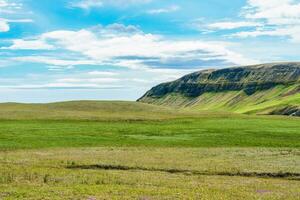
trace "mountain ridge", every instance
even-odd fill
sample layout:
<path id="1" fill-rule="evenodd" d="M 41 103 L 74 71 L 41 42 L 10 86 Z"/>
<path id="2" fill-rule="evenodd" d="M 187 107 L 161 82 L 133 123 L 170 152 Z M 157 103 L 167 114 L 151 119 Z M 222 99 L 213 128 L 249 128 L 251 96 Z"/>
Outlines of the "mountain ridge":
<path id="1" fill-rule="evenodd" d="M 224 106 L 211 106 L 211 109 L 237 112 L 242 113 L 248 113 L 255 112 L 255 110 L 247 109 L 242 110 L 243 106 L 240 106 L 240 109 L 235 107 L 246 102 L 255 105 L 265 105 L 267 101 L 271 104 L 266 106 L 261 110 L 257 109 L 257 113 L 272 114 L 281 114 L 280 110 L 285 110 L 283 114 L 287 114 L 286 110 L 296 110 L 293 115 L 300 115 L 300 102 L 299 98 L 300 88 L 300 62 L 289 62 L 285 63 L 273 63 L 236 67 L 220 69 L 214 69 L 204 70 L 192 73 L 174 81 L 160 84 L 154 87 L 137 101 L 141 102 L 159 105 L 163 105 L 187 108 L 196 108 L 202 110 L 210 110 L 208 107 L 223 98 L 225 102 Z M 231 96 L 226 99 L 224 99 L 227 96 Z M 219 102 L 223 104 L 224 102 Z"/>

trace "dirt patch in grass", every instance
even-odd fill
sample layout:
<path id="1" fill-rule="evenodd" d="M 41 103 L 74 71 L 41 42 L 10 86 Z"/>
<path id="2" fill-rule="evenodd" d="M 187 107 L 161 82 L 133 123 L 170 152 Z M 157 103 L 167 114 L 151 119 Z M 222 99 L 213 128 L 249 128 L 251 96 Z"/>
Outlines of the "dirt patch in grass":
<path id="1" fill-rule="evenodd" d="M 269 178 L 283 178 L 287 179 L 300 181 L 300 173 L 282 172 L 276 172 L 272 173 L 266 172 L 214 172 L 198 171 L 194 170 L 176 169 L 154 168 L 149 168 L 136 166 L 136 167 L 117 165 L 111 165 L 98 164 L 94 165 L 74 165 L 68 166 L 65 168 L 69 169 L 100 170 L 117 170 L 130 171 L 128 170 L 135 171 L 133 170 L 141 171 L 158 172 L 162 172 L 174 174 L 194 175 L 225 176 L 235 176 L 248 177 Z"/>

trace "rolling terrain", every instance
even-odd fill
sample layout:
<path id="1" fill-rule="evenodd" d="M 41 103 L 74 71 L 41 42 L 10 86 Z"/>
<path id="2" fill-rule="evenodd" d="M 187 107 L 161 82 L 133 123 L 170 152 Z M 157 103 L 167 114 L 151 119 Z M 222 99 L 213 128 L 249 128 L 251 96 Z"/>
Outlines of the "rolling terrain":
<path id="1" fill-rule="evenodd" d="M 300 63 L 276 63 L 274 64 L 264 64 L 252 66 L 238 67 L 216 70 L 206 70 L 190 74 L 172 82 L 160 84 L 149 91 L 141 98 L 137 101 L 151 104 L 168 106 L 187 109 L 198 110 L 225 111 L 239 113 L 272 114 L 300 116 Z"/>
<path id="2" fill-rule="evenodd" d="M 12 103 L 0 104 L 0 199 L 9 200 L 27 199 L 31 200 L 44 199 L 54 200 L 69 199 L 87 200 L 108 199 L 130 199 L 145 200 L 178 199 L 223 199 L 227 200 L 238 199 L 289 199 L 293 200 L 299 198 L 300 178 L 300 131 L 300 119 L 295 117 L 247 115 L 229 112 L 201 111 L 183 110 L 136 102 L 81 101 L 46 104 L 20 104 Z"/>
<path id="3" fill-rule="evenodd" d="M 72 101 L 70 102 L 62 102 L 43 104 L 33 104 L 11 103 L 4 103 L 0 104 L 0 119 L 13 120 L 83 120 L 106 120 L 104 121 L 113 120 L 131 120 L 156 119 L 154 120 L 169 118 L 173 118 L 181 114 L 172 109 L 159 106 L 151 105 L 142 103 L 119 101 Z"/>
<path id="4" fill-rule="evenodd" d="M 66 102 L 46 104 L 0 104 L 0 149 L 6 150 L 13 149 L 22 149 L 62 147 L 131 146 L 178 147 L 251 147 L 300 147 L 300 124 L 298 118 L 288 117 L 281 117 L 257 116 L 227 113 L 213 112 L 203 112 L 179 111 L 174 109 L 134 102 L 85 101 L 75 101 L 73 102 Z"/>

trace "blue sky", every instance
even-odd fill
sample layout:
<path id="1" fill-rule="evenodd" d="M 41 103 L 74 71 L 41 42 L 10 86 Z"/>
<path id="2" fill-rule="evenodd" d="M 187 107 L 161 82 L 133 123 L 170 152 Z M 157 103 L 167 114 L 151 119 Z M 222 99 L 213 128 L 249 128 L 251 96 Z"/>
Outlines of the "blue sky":
<path id="1" fill-rule="evenodd" d="M 300 0 L 233 0 L 229 1 L 217 0 L 200 1 L 196 0 L 183 1 L 175 0 L 23 0 L 0 0 L 0 93 L 0 102 L 47 102 L 86 99 L 121 100 L 135 100 L 150 88 L 159 83 L 173 80 L 193 71 L 210 68 L 214 68 L 270 62 L 289 61 L 299 61 L 300 43 Z"/>

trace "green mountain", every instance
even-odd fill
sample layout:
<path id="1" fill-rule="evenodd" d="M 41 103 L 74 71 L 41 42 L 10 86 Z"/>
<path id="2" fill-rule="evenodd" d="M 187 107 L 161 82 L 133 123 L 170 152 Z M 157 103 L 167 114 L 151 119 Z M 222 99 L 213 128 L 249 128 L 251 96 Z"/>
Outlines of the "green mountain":
<path id="1" fill-rule="evenodd" d="M 170 106 L 180 108 L 198 110 L 228 111 L 232 112 L 241 113 L 272 114 L 278 114 L 300 116 L 300 63 L 275 63 L 271 64 L 264 64 L 249 66 L 235 67 L 231 68 L 206 70 L 193 73 L 185 76 L 175 81 L 161 84 L 153 88 L 137 101 L 152 104 Z"/>

